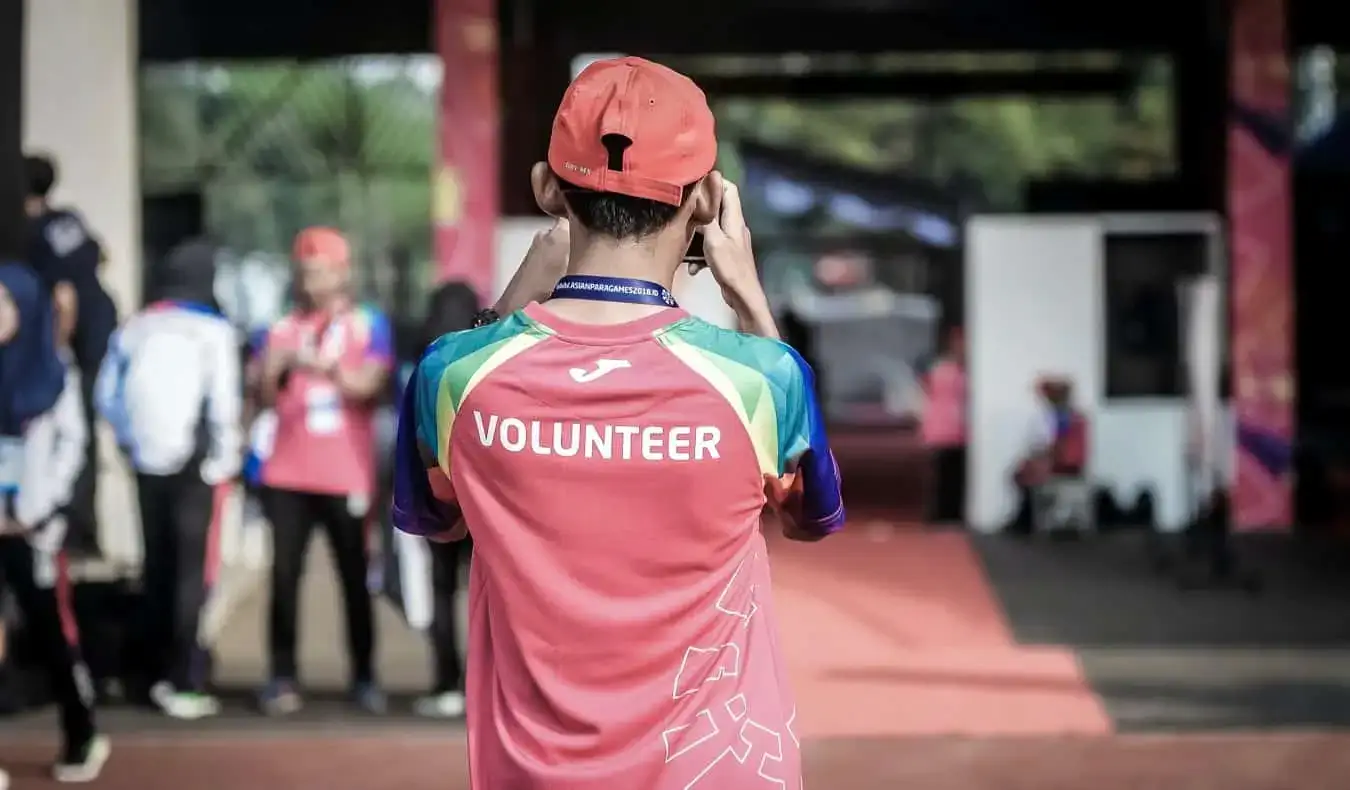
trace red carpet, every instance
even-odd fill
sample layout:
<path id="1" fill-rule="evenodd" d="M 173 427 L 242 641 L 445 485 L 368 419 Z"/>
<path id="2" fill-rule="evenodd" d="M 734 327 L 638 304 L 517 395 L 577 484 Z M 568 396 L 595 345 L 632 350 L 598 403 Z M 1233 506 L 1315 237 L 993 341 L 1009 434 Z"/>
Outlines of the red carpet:
<path id="1" fill-rule="evenodd" d="M 855 521 L 845 532 L 816 545 L 773 540 L 775 593 L 784 642 L 797 693 L 802 734 L 819 737 L 962 734 L 967 735 L 1072 733 L 1097 734 L 1111 732 L 1111 723 L 1071 651 L 1049 647 L 1028 647 L 1015 644 L 978 560 L 963 535 Z"/>

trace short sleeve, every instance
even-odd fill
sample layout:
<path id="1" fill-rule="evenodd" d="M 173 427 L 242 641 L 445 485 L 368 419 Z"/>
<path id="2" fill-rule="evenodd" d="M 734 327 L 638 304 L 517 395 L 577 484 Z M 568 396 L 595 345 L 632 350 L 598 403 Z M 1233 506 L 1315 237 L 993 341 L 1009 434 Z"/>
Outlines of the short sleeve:
<path id="1" fill-rule="evenodd" d="M 786 473 L 794 469 L 801 456 L 812 449 L 814 438 L 819 445 L 824 443 L 823 419 L 816 395 L 814 374 L 808 363 L 794 350 L 789 347 L 784 347 L 785 352 L 779 366 L 779 375 L 774 377 L 780 382 L 783 390 L 779 416 L 779 457 L 778 462 L 780 474 Z"/>
<path id="2" fill-rule="evenodd" d="M 802 495 L 802 527 L 814 532 L 829 533 L 842 528 L 845 519 L 839 470 L 827 440 L 823 415 L 816 393 L 814 373 L 807 362 L 793 349 L 787 346 L 777 378 L 783 388 L 779 426 L 779 474 L 794 472 L 800 480 Z"/>
<path id="3" fill-rule="evenodd" d="M 450 529 L 459 516 L 450 479 L 448 451 L 440 437 L 441 432 L 436 421 L 435 399 L 439 385 L 439 376 L 436 371 L 428 370 L 425 358 L 412 375 L 400 402 L 394 460 L 393 521 L 396 528 L 410 534 L 425 536 L 435 535 Z"/>

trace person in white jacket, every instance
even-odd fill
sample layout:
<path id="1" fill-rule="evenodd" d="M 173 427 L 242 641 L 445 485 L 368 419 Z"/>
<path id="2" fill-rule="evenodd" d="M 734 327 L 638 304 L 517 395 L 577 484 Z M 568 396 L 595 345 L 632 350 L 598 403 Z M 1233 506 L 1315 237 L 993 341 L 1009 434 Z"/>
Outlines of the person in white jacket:
<path id="1" fill-rule="evenodd" d="M 0 264 L 0 588 L 11 590 L 24 618 L 26 635 L 43 659 L 60 712 L 64 747 L 54 767 L 54 777 L 60 782 L 87 782 L 97 778 L 110 753 L 109 740 L 97 733 L 94 717 L 94 694 L 89 672 L 81 657 L 65 560 L 61 552 L 75 480 L 83 469 L 88 432 L 83 415 L 78 372 L 58 351 L 53 305 L 35 273 L 21 264 L 5 263 Z M 9 781 L 0 770 L 0 789 Z"/>
<path id="2" fill-rule="evenodd" d="M 114 429 L 118 443 L 135 471 L 144 543 L 142 632 L 138 635 L 144 688 L 148 688 L 150 700 L 172 718 L 197 719 L 219 713 L 219 702 L 207 693 L 209 660 L 200 638 L 201 620 L 219 569 L 221 519 L 230 485 L 240 473 L 242 461 L 242 389 L 237 334 L 232 324 L 214 306 L 213 288 L 216 250 L 209 242 L 193 241 L 174 249 L 162 267 L 152 303 L 129 320 L 112 338 L 95 389 L 98 410 Z"/>

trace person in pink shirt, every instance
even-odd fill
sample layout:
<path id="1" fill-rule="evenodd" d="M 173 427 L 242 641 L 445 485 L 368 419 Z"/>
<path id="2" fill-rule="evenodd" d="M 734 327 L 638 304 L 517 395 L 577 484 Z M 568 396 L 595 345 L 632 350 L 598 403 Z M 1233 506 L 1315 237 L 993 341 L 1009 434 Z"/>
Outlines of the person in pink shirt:
<path id="1" fill-rule="evenodd" d="M 736 188 L 713 170 L 717 148 L 712 114 L 701 91 L 687 76 L 631 56 L 594 63 L 572 82 L 555 117 L 547 162 L 534 166 L 533 185 L 540 208 L 570 225 L 570 266 L 548 299 L 469 331 L 445 335 L 427 349 L 402 400 L 395 462 L 394 525 L 441 542 L 473 533 L 466 691 L 470 785 L 481 790 L 729 790 L 802 787 L 797 714 L 779 644 L 762 518 L 767 507 L 779 515 L 787 537 L 816 541 L 843 527 L 844 509 L 809 366 L 778 338 L 754 262 Z M 681 311 L 669 290 L 696 230 L 704 233 L 706 261 L 748 334 L 719 328 Z"/>
<path id="2" fill-rule="evenodd" d="M 350 251 L 347 240 L 336 230 L 316 226 L 299 233 L 294 248 L 297 306 L 272 327 L 266 339 L 259 390 L 263 406 L 275 409 L 275 436 L 261 473 L 266 513 L 275 534 L 268 635 L 272 678 L 259 696 L 262 709 L 269 714 L 288 714 L 301 708 L 296 655 L 299 587 L 312 530 L 317 523 L 324 528 L 336 559 L 343 593 L 354 701 L 369 712 L 383 712 L 386 703 L 375 682 L 373 604 L 367 589 L 367 519 L 375 484 L 373 412 L 392 368 L 394 351 L 389 323 L 378 311 L 355 303 L 349 295 Z"/>
<path id="3" fill-rule="evenodd" d="M 966 361 L 964 334 L 958 326 L 948 333 L 945 352 L 930 369 L 924 380 L 926 404 L 921 421 L 921 437 L 930 457 L 930 476 L 927 519 L 930 524 L 959 524 L 964 521 L 966 462 L 966 426 L 967 404 Z"/>

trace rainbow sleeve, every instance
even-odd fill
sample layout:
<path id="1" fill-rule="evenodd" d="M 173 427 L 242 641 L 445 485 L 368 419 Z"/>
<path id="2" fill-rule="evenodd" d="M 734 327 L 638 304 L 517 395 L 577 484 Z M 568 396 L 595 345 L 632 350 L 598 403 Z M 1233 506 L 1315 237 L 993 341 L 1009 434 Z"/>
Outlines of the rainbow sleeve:
<path id="1" fill-rule="evenodd" d="M 829 534 L 842 528 L 846 516 L 842 499 L 840 472 L 827 440 L 823 416 L 816 393 L 814 374 L 808 363 L 793 349 L 785 347 L 791 359 L 791 370 L 783 387 L 785 404 L 780 416 L 780 468 L 787 470 L 795 466 L 798 475 L 802 478 L 803 496 L 803 526 L 814 532 Z"/>
<path id="2" fill-rule="evenodd" d="M 769 478 L 780 478 L 794 471 L 802 480 L 804 501 L 801 527 L 820 534 L 828 534 L 842 528 L 845 516 L 841 493 L 839 472 L 826 438 L 824 419 L 816 396 L 813 371 L 798 353 L 782 342 L 726 330 L 701 321 L 685 321 L 656 338 L 722 395 L 743 423 L 754 444 L 762 473 Z"/>
<path id="3" fill-rule="evenodd" d="M 460 404 L 483 379 L 502 364 L 548 337 L 548 331 L 513 315 L 490 326 L 444 335 L 429 347 L 409 379 L 401 401 L 394 464 L 393 524 L 402 531 L 427 537 L 452 528 L 460 515 L 453 491 L 450 445 L 452 431 Z"/>

